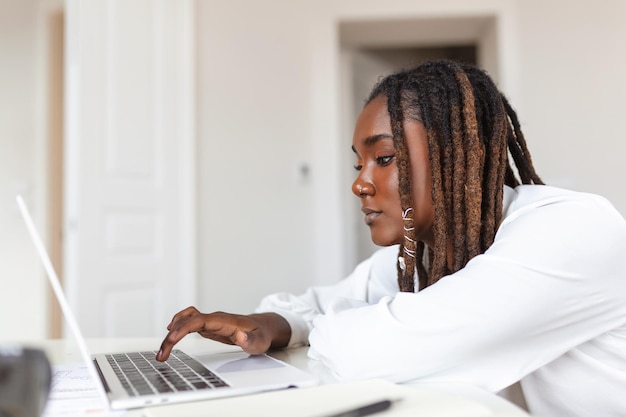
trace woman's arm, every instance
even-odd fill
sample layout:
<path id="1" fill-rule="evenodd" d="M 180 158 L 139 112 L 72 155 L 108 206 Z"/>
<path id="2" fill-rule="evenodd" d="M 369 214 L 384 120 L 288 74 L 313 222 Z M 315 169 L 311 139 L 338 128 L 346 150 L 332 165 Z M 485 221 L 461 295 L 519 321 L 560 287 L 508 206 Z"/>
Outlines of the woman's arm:
<path id="1" fill-rule="evenodd" d="M 312 287 L 301 295 L 282 293 L 273 294 L 264 298 L 255 312 L 273 312 L 279 314 L 288 322 L 291 329 L 291 336 L 288 345 L 293 346 L 307 344 L 309 334 L 313 326 L 313 322 L 318 315 L 326 313 L 328 306 L 339 303 L 345 306 L 361 306 L 375 303 L 385 296 L 392 295 L 398 292 L 396 265 L 398 253 L 398 245 L 379 249 L 369 258 L 360 263 L 349 276 L 333 285 Z"/>

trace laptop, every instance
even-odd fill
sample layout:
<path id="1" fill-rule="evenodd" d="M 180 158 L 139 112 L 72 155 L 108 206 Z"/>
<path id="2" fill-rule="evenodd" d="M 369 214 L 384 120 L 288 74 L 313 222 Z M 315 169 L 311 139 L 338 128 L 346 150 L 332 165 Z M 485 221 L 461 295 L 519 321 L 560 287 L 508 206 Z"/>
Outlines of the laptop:
<path id="1" fill-rule="evenodd" d="M 156 351 L 125 352 L 91 355 L 88 350 L 84 338 L 63 291 L 56 273 L 23 198 L 18 195 L 16 199 L 31 238 L 35 246 L 55 295 L 61 307 L 65 320 L 73 335 L 86 365 L 99 391 L 113 411 L 157 405 L 228 397 L 289 388 L 311 386 L 319 383 L 318 379 L 304 371 L 267 355 L 250 355 L 242 351 L 234 351 L 192 356 L 178 349 L 173 350 L 167 362 L 159 362 L 155 360 Z"/>

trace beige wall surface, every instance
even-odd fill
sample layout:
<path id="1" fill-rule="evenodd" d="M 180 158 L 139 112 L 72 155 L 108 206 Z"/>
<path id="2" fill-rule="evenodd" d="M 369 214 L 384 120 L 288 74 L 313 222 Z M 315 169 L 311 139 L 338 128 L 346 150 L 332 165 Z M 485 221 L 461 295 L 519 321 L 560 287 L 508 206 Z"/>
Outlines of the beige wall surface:
<path id="1" fill-rule="evenodd" d="M 312 278 L 312 205 L 310 180 L 299 171 L 310 163 L 311 121 L 311 61 L 308 31 L 304 25 L 309 14 L 307 9 L 287 1 L 222 3 L 218 9 L 210 2 L 198 2 L 198 90 L 198 244 L 200 302 L 201 308 L 248 311 L 254 307 L 262 294 L 277 290 L 300 291 Z"/>
<path id="2" fill-rule="evenodd" d="M 519 71 L 521 79 L 520 96 L 515 98 L 529 145 L 534 156 L 537 170 L 547 183 L 603 195 L 611 200 L 622 214 L 626 216 L 626 192 L 620 182 L 624 179 L 623 156 L 626 150 L 626 131 L 621 127 L 626 109 L 626 77 L 626 2 L 618 0 L 584 1 L 519 1 L 517 17 L 519 30 Z"/>
<path id="3" fill-rule="evenodd" d="M 353 198 L 342 175 L 344 150 L 350 143 L 349 130 L 341 116 L 342 67 L 338 29 L 340 22 L 477 17 L 496 18 L 494 56 L 488 56 L 489 66 L 496 67 L 499 84 L 517 109 L 538 171 L 548 183 L 605 195 L 626 215 L 626 195 L 621 188 L 620 160 L 626 149 L 621 121 L 624 110 L 626 59 L 626 4 L 620 0 L 541 1 L 537 0 L 443 0 L 439 1 L 389 0 L 384 2 L 369 0 L 292 0 L 214 2 L 197 1 L 197 217 L 198 299 L 201 308 L 249 312 L 262 295 L 275 291 L 299 292 L 310 284 L 334 282 L 352 268 L 357 260 L 347 248 L 344 226 L 346 198 Z M 2 145 L 0 172 L 0 221 L 2 226 L 0 274 L 5 283 L 0 298 L 0 313 L 4 317 L 41 313 L 43 283 L 37 284 L 39 270 L 14 206 L 13 193 L 24 188 L 35 202 L 44 193 L 37 168 L 37 143 L 37 72 L 42 46 L 37 44 L 36 1 L 0 0 L 0 138 Z M 5 334 L 20 334 L 20 327 L 3 319 L 1 331 Z M 43 334 L 43 319 L 30 328 L 27 333 Z M 20 4 L 9 14 L 5 13 L 8 4 Z"/>

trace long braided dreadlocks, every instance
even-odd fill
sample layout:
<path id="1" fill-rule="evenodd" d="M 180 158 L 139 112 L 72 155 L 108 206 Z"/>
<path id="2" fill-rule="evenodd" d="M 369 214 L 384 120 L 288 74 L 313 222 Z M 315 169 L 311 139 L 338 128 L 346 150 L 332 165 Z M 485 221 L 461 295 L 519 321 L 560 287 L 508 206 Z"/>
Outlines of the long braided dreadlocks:
<path id="1" fill-rule="evenodd" d="M 521 184 L 544 184 L 535 171 L 516 113 L 485 72 L 475 67 L 450 61 L 433 61 L 386 77 L 375 86 L 368 99 L 368 103 L 380 96 L 386 97 L 398 167 L 400 199 L 405 227 L 405 239 L 401 246 L 398 267 L 398 280 L 401 291 L 414 292 L 414 271 L 417 270 L 419 289 L 426 288 L 444 276 L 462 269 L 471 258 L 486 251 L 492 244 L 502 216 L 504 184 L 513 187 Z M 415 239 L 412 214 L 413 198 L 411 190 L 410 166 L 406 142 L 402 126 L 405 117 L 423 124 L 427 132 L 432 178 L 432 195 L 434 210 L 434 246 L 426 251 L 424 243 Z M 448 248 L 452 248 L 452 259 L 448 259 Z M 510 158 L 514 163 L 518 178 L 510 163 Z"/>

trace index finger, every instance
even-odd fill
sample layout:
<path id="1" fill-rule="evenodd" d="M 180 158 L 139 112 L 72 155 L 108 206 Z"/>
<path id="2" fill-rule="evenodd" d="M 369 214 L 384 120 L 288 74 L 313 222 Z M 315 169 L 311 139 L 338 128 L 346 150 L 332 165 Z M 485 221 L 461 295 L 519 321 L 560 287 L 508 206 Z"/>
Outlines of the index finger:
<path id="1" fill-rule="evenodd" d="M 172 327 L 164 339 L 156 356 L 156 360 L 163 361 L 167 360 L 174 345 L 184 338 L 187 334 L 199 331 L 203 328 L 203 319 L 201 315 L 196 315 L 177 320 L 177 326 Z"/>

